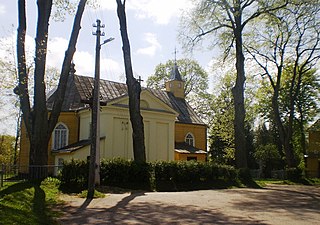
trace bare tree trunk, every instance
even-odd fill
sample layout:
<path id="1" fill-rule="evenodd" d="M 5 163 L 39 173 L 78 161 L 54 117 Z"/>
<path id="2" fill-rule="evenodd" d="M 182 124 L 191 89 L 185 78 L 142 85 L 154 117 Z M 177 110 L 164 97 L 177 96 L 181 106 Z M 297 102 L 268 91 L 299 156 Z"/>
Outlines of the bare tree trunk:
<path id="1" fill-rule="evenodd" d="M 45 83 L 44 82 L 45 71 L 47 50 L 48 34 L 49 20 L 51 12 L 52 6 L 52 0 L 45 1 L 41 0 L 37 1 L 38 8 L 38 12 L 37 31 L 35 41 L 36 48 L 35 52 L 34 91 L 34 103 L 33 110 L 31 116 L 32 121 L 32 125 L 30 145 L 30 159 L 29 161 L 31 178 L 43 178 L 47 176 L 47 171 L 36 171 L 42 166 L 46 165 L 48 162 L 48 144 L 50 136 L 48 133 L 48 113 L 46 105 Z"/>
<path id="2" fill-rule="evenodd" d="M 87 0 L 80 0 L 77 11 L 75 17 L 71 35 L 70 38 L 68 48 L 65 53 L 65 55 L 61 71 L 61 73 L 54 103 L 52 111 L 50 115 L 49 122 L 49 132 L 51 133 L 53 130 L 58 120 L 63 102 L 70 70 L 70 66 L 73 58 L 73 56 L 76 50 L 76 45 L 81 27 L 81 21 L 82 17 L 86 4 Z"/>
<path id="3" fill-rule="evenodd" d="M 49 120 L 46 102 L 45 83 L 44 81 L 46 62 L 48 34 L 49 20 L 52 7 L 52 0 L 37 0 L 38 11 L 38 15 L 36 41 L 35 64 L 34 81 L 34 104 L 32 112 L 31 110 L 28 89 L 28 76 L 26 68 L 25 49 L 26 19 L 25 4 L 25 0 L 19 0 L 18 4 L 19 22 L 17 41 L 17 49 L 19 80 L 19 86 L 16 92 L 19 96 L 23 115 L 23 121 L 24 121 L 30 142 L 30 153 L 29 162 L 31 179 L 36 178 L 42 179 L 47 176 L 47 168 L 43 166 L 48 164 L 48 145 L 51 135 L 59 116 L 61 109 L 65 92 L 71 62 L 74 52 L 80 28 L 80 23 L 85 6 L 86 0 L 80 0 L 68 48 L 65 56 L 57 93 L 57 100 L 54 104 L 53 110 Z"/>
<path id="4" fill-rule="evenodd" d="M 234 119 L 235 142 L 235 152 L 236 164 L 237 168 L 247 168 L 247 154 L 245 132 L 245 117 L 244 94 L 244 84 L 246 79 L 245 75 L 244 64 L 245 59 L 243 53 L 242 30 L 241 17 L 240 8 L 238 8 L 238 11 L 236 10 L 234 18 L 235 18 L 235 25 L 236 25 L 233 29 L 234 34 L 236 43 L 236 64 L 237 76 L 235 85 L 232 90 L 232 93 L 234 98 L 235 120 Z"/>
<path id="5" fill-rule="evenodd" d="M 281 120 L 279 109 L 278 99 L 279 93 L 279 87 L 278 85 L 274 87 L 274 91 L 272 99 L 272 106 L 274 115 L 274 119 L 279 131 L 279 137 L 283 147 L 284 153 L 285 151 L 286 160 L 288 167 L 291 168 L 295 167 L 296 165 L 293 152 L 292 139 L 292 126 L 290 129 L 289 124 L 286 128 Z"/>
<path id="6" fill-rule="evenodd" d="M 17 32 L 17 55 L 19 79 L 19 83 L 18 88 L 15 89 L 15 93 L 19 95 L 20 102 L 20 106 L 23 113 L 22 115 L 24 120 L 29 140 L 31 140 L 31 133 L 30 112 L 31 110 L 28 89 L 28 75 L 26 65 L 25 43 L 26 29 L 26 11 L 25 0 L 18 0 L 18 24 L 19 24 Z"/>
<path id="7" fill-rule="evenodd" d="M 123 51 L 124 60 L 126 76 L 126 81 L 128 89 L 129 101 L 130 120 L 132 125 L 133 132 L 132 136 L 133 142 L 134 160 L 138 162 L 145 162 L 146 160 L 144 138 L 144 128 L 143 119 L 140 113 L 140 100 L 141 86 L 139 82 L 133 77 L 132 65 L 131 60 L 130 45 L 128 36 L 127 31 L 127 27 L 125 9 L 125 0 L 122 4 L 121 0 L 117 0 L 117 12 L 119 20 L 121 34 L 123 45 L 122 49 Z"/>

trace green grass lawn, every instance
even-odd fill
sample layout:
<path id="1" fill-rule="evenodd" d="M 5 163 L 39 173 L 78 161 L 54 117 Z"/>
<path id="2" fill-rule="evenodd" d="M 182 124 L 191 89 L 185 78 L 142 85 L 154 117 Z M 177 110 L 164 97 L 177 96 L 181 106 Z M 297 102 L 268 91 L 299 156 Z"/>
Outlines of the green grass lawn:
<path id="1" fill-rule="evenodd" d="M 5 186 L 0 189 L 0 223 L 5 225 L 9 224 L 11 225 L 15 224 L 24 225 L 36 225 L 57 224 L 54 219 L 59 215 L 57 211 L 50 210 L 54 205 L 58 204 L 58 181 L 52 178 L 44 181 L 40 184 L 41 185 L 28 182 L 19 182 L 5 183 Z"/>
<path id="2" fill-rule="evenodd" d="M 289 185 L 311 185 L 320 186 L 320 178 L 304 178 L 298 181 L 283 180 L 275 179 L 257 179 L 256 178 L 255 183 L 261 187 L 264 187 L 269 184 Z"/>

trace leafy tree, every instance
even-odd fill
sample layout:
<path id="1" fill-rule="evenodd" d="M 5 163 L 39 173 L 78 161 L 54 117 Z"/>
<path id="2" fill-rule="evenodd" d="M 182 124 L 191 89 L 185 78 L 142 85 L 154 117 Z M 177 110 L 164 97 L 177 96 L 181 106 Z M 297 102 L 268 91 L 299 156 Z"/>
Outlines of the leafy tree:
<path id="1" fill-rule="evenodd" d="M 235 136 L 233 127 L 234 119 L 234 112 L 232 90 L 235 75 L 232 75 L 232 73 L 228 73 L 223 77 L 221 78 L 220 82 L 216 85 L 218 89 L 217 91 L 218 95 L 213 95 L 210 100 L 210 109 L 212 113 L 211 118 L 210 116 L 209 131 L 210 155 L 212 160 L 220 163 L 234 165 L 235 163 Z M 254 111 L 252 109 L 252 101 L 246 101 L 247 115 L 248 115 L 245 122 L 245 139 L 247 148 L 247 152 L 248 164 L 250 168 L 256 167 L 255 159 L 253 158 L 254 146 L 254 138 L 253 129 L 252 129 L 255 116 L 254 115 Z M 252 96 L 252 91 L 248 87 L 246 94 L 249 96 Z M 247 99 L 252 99 L 251 97 Z"/>
<path id="2" fill-rule="evenodd" d="M 185 82 L 185 97 L 195 110 L 198 115 L 205 121 L 208 122 L 208 118 L 210 115 L 210 111 L 208 105 L 208 100 L 210 99 L 210 95 L 207 91 L 208 87 L 208 75 L 206 71 L 194 60 L 185 58 L 176 61 L 170 60 L 163 64 L 161 63 L 156 66 L 154 74 L 148 77 L 147 82 L 147 87 L 151 88 L 160 89 L 164 87 L 166 82 L 170 79 L 170 74 L 175 63 L 177 64 L 182 78 Z"/>
<path id="3" fill-rule="evenodd" d="M 38 14 L 35 43 L 36 42 L 34 62 L 34 87 L 33 106 L 31 106 L 30 95 L 28 88 L 29 83 L 28 81 L 29 75 L 27 69 L 26 58 L 25 41 L 27 25 L 26 14 L 26 7 L 25 0 L 18 0 L 18 23 L 17 46 L 18 72 L 19 82 L 16 92 L 19 96 L 21 109 L 23 114 L 23 119 L 30 142 L 30 152 L 29 165 L 46 165 L 48 162 L 48 144 L 53 130 L 58 120 L 60 113 L 66 88 L 71 62 L 74 54 L 79 33 L 81 20 L 85 6 L 87 0 L 80 0 L 75 17 L 68 48 L 66 52 L 62 67 L 58 86 L 56 92 L 56 98 L 50 116 L 48 113 L 46 105 L 46 91 L 44 79 L 45 75 L 49 22 L 53 4 L 52 0 L 38 0 L 37 3 Z M 35 171 L 30 171 L 32 175 L 36 175 Z M 37 173 L 46 176 L 46 171 L 43 173 Z M 31 168 L 37 170 L 40 168 Z"/>
<path id="4" fill-rule="evenodd" d="M 305 129 L 308 124 L 313 121 L 315 117 L 319 114 L 320 110 L 318 102 L 320 95 L 320 81 L 316 69 L 311 69 L 306 71 L 301 78 L 301 80 L 297 79 L 294 81 L 297 88 L 299 87 L 298 93 L 294 100 L 293 138 L 293 145 L 296 152 L 302 154 L 306 154 L 306 144 Z M 290 64 L 286 69 L 283 74 L 282 87 L 283 91 L 281 93 L 279 97 L 279 101 L 282 106 L 280 106 L 285 115 L 290 115 L 290 89 L 292 77 L 294 65 Z M 286 118 L 281 119 L 287 123 Z"/>
<path id="5" fill-rule="evenodd" d="M 14 150 L 15 137 L 8 135 L 0 135 L 0 164 L 13 164 L 15 157 L 16 154 Z"/>
<path id="6" fill-rule="evenodd" d="M 129 107 L 130 119 L 132 126 L 133 131 L 132 135 L 134 156 L 134 160 L 138 162 L 145 162 L 146 160 L 145 148 L 144 139 L 144 128 L 143 119 L 140 112 L 140 100 L 141 86 L 139 82 L 134 78 L 133 73 L 131 59 L 130 45 L 127 30 L 127 24 L 126 19 L 125 6 L 126 0 L 122 2 L 121 0 L 117 0 L 117 12 L 119 20 L 123 47 L 122 46 L 125 67 L 126 83 L 128 88 L 129 102 Z"/>
<path id="7" fill-rule="evenodd" d="M 288 167 L 296 167 L 299 163 L 295 156 L 293 143 L 294 125 L 295 115 L 299 112 L 296 109 L 298 97 L 302 91 L 303 79 L 315 65 L 320 56 L 320 28 L 319 17 L 320 5 L 314 1 L 309 1 L 301 2 L 295 1 L 285 8 L 268 14 L 263 21 L 258 21 L 259 25 L 259 29 L 255 25 L 250 33 L 254 36 L 251 45 L 246 48 L 262 70 L 262 73 L 266 78 L 271 88 L 272 97 L 271 104 L 273 111 L 273 119 L 279 132 L 279 136 L 285 153 Z M 281 105 L 281 96 L 287 96 L 283 99 L 286 105 Z M 288 73 L 288 77 L 286 78 L 284 73 Z M 266 27 L 266 29 L 260 29 L 262 27 Z M 285 94 L 281 93 L 286 90 Z"/>
<path id="8" fill-rule="evenodd" d="M 283 155 L 282 151 L 277 142 L 277 136 L 274 136 L 278 133 L 274 130 L 274 126 L 269 123 L 269 129 L 267 128 L 265 123 L 262 123 L 255 132 L 255 148 L 253 156 L 257 161 L 261 170 L 262 170 L 265 177 L 271 177 L 271 171 L 277 169 L 283 169 L 283 163 L 282 159 Z"/>
<path id="9" fill-rule="evenodd" d="M 220 163 L 229 164 L 233 165 L 235 160 L 234 129 L 233 130 L 234 114 L 233 99 L 231 91 L 233 83 L 233 76 L 229 75 L 223 77 L 221 81 L 219 86 L 220 88 L 219 92 L 220 92 L 217 96 L 213 96 L 210 104 L 212 112 L 212 116 L 210 119 L 209 137 L 210 149 L 210 153 L 212 160 Z"/>
<path id="10" fill-rule="evenodd" d="M 236 61 L 235 66 L 237 74 L 232 92 L 234 100 L 234 122 L 236 158 L 236 164 L 238 168 L 247 168 L 247 156 L 245 136 L 245 111 L 244 90 L 244 86 L 246 78 L 245 73 L 245 61 L 243 45 L 243 33 L 247 24 L 263 14 L 271 12 L 283 7 L 287 4 L 286 1 L 277 0 L 267 1 L 260 0 L 256 1 L 248 0 L 200 0 L 196 2 L 190 14 L 185 16 L 183 20 L 185 23 L 182 36 L 187 41 L 189 45 L 193 46 L 205 36 L 212 34 L 216 35 L 214 43 L 218 43 L 224 47 L 227 56 L 234 45 L 235 47 L 235 57 Z"/>
<path id="11" fill-rule="evenodd" d="M 181 59 L 176 61 L 182 78 L 185 82 L 185 94 L 186 98 L 189 94 L 193 94 L 204 93 L 208 88 L 208 75 L 204 69 L 194 60 L 185 58 L 186 59 Z M 170 74 L 174 66 L 175 62 L 174 60 L 169 60 L 163 64 L 161 63 L 156 66 L 154 74 L 148 77 L 147 83 L 147 87 L 153 88 L 160 89 L 164 87 L 166 82 L 170 80 Z"/>
<path id="12" fill-rule="evenodd" d="M 298 161 L 297 163 L 301 162 L 303 154 L 306 154 L 306 146 L 305 129 L 311 121 L 313 121 L 315 117 L 319 112 L 318 99 L 319 99 L 320 85 L 317 74 L 315 69 L 312 69 L 303 76 L 300 85 L 301 89 L 295 102 L 294 114 L 294 118 L 292 140 L 293 152 Z M 257 110 L 262 117 L 262 119 L 272 125 L 273 127 L 274 138 L 268 142 L 277 144 L 277 140 L 280 140 L 279 154 L 283 157 L 284 155 L 280 137 L 279 138 L 278 126 L 274 127 L 275 123 L 274 120 L 274 111 L 272 108 L 272 98 L 273 94 L 272 89 L 265 80 L 262 80 L 257 96 Z M 290 81 L 292 73 L 285 70 L 281 82 L 281 91 L 279 95 L 278 101 L 280 116 L 284 126 L 288 126 L 288 116 L 290 113 L 289 102 L 290 94 Z"/>

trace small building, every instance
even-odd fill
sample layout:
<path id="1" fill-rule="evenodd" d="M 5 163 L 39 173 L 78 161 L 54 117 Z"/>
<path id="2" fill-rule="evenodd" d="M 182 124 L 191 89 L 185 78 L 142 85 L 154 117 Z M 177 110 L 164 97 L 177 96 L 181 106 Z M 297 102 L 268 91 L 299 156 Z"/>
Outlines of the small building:
<path id="1" fill-rule="evenodd" d="M 144 124 L 146 155 L 147 161 L 155 161 L 162 160 L 166 161 L 177 160 L 190 160 L 205 161 L 207 156 L 207 126 L 198 116 L 184 98 L 184 82 L 181 78 L 177 65 L 175 65 L 171 73 L 171 78 L 166 84 L 166 90 L 159 90 L 147 88 L 142 88 L 141 97 L 141 112 Z M 74 69 L 71 70 L 67 85 L 67 89 L 60 116 L 57 124 L 53 132 L 48 148 L 49 156 L 48 165 L 58 165 L 65 161 L 73 159 L 80 159 L 84 160 L 88 158 L 90 154 L 91 120 L 91 110 L 88 102 L 91 97 L 94 84 L 94 78 L 76 75 Z M 129 115 L 129 100 L 126 84 L 104 80 L 100 80 L 100 100 L 106 104 L 101 104 L 100 115 L 100 159 L 106 158 L 109 159 L 118 157 L 128 159 L 133 159 L 132 135 L 132 130 Z M 20 160 L 20 165 L 25 166 L 29 166 L 29 144 L 25 129 L 22 125 Z M 48 110 L 52 109 L 55 92 L 48 96 L 47 104 Z"/>
<path id="2" fill-rule="evenodd" d="M 308 176 L 311 177 L 320 177 L 320 119 L 319 119 L 308 129 L 309 137 L 309 144 L 308 151 L 306 157 L 306 171 Z"/>

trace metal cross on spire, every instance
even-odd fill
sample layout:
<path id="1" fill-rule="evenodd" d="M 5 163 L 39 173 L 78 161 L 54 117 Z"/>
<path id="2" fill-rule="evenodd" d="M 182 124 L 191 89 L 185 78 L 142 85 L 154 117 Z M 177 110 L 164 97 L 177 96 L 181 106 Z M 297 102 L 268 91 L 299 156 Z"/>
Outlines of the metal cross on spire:
<path id="1" fill-rule="evenodd" d="M 177 50 L 175 46 L 174 55 L 174 62 L 176 65 L 177 59 Z"/>

